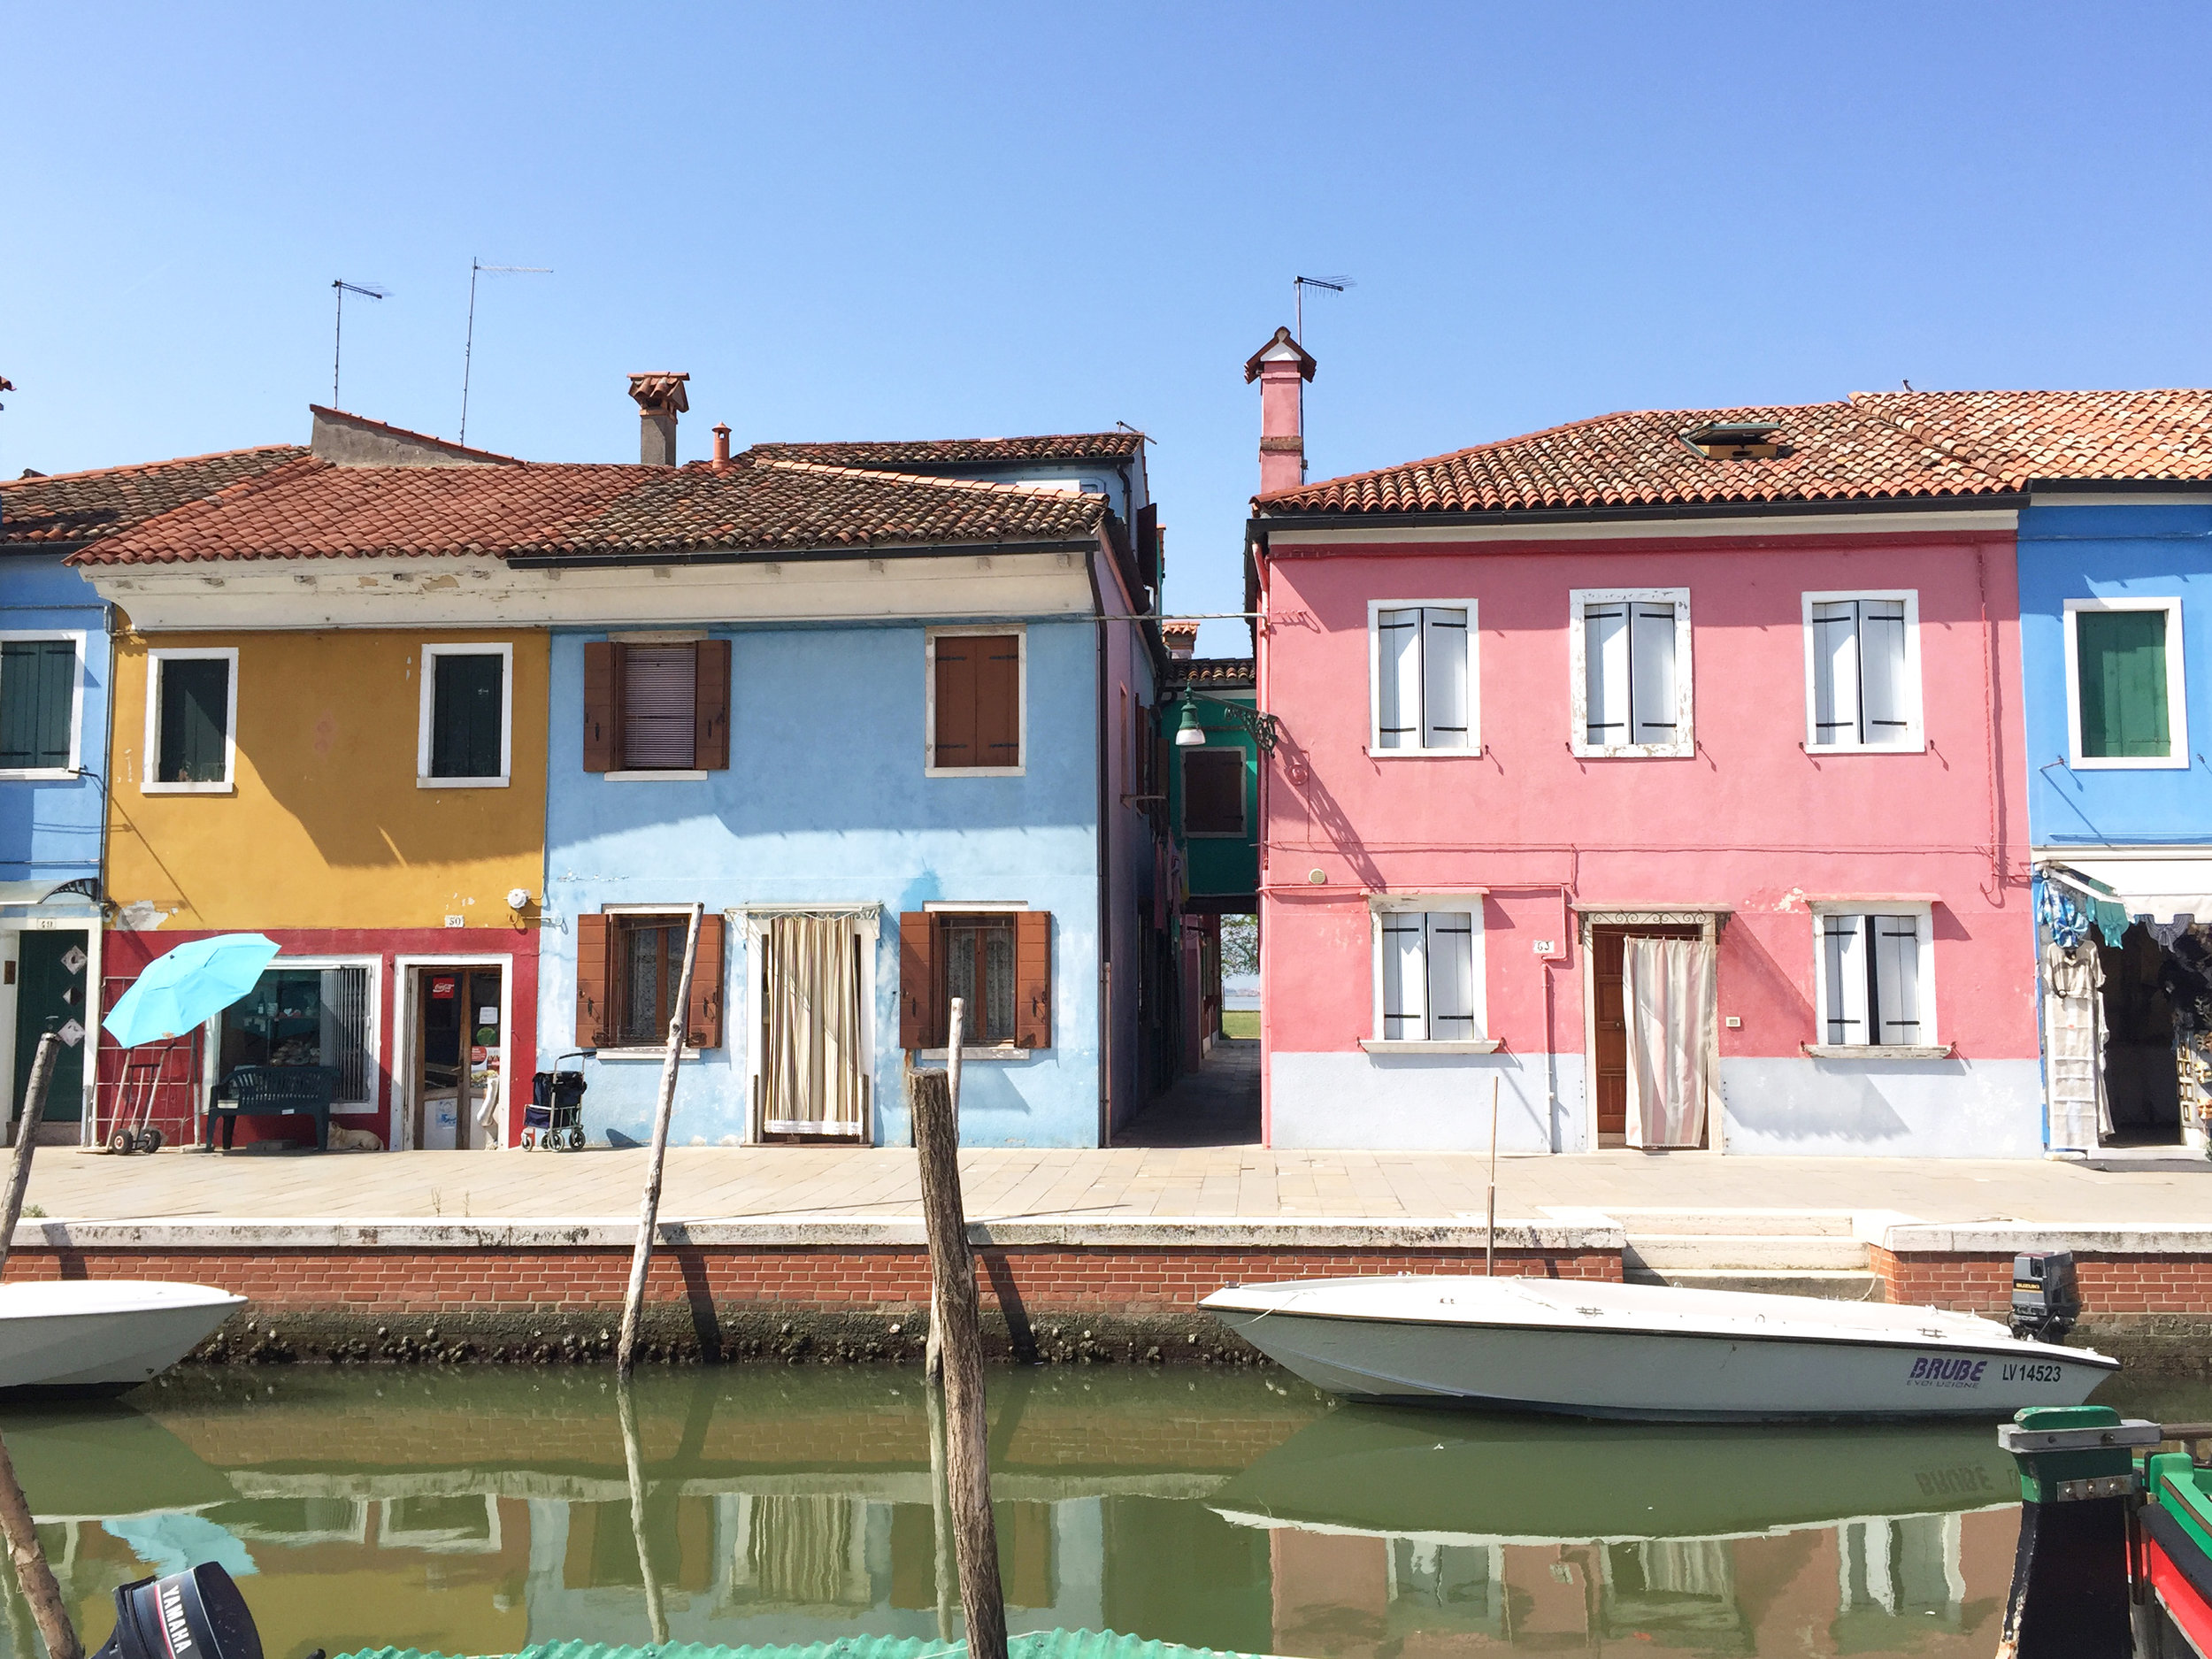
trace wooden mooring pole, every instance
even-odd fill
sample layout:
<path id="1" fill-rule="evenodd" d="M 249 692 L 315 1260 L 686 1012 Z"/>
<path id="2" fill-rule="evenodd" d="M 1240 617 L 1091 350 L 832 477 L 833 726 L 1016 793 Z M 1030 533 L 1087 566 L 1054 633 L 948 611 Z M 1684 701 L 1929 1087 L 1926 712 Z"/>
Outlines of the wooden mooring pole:
<path id="1" fill-rule="evenodd" d="M 4 1202 L 0 1202 L 0 1274 L 4 1274 L 14 1233 L 24 1207 L 32 1162 L 36 1126 L 42 1116 L 59 1048 L 58 1017 L 49 1017 L 33 1060 L 21 1115 L 19 1118 Z"/>
<path id="2" fill-rule="evenodd" d="M 919 1072 L 914 1078 L 913 1109 L 921 1190 L 935 1291 L 934 1321 L 941 1322 L 949 1496 L 970 1659 L 1007 1659 L 1007 1631 L 991 1500 L 979 1300 L 972 1254 L 968 1244 L 959 1179 L 955 1070 L 943 1074 Z M 950 1052 L 957 1056 L 964 1004 L 953 1000 Z"/>
<path id="3" fill-rule="evenodd" d="M 684 964 L 672 1004 L 638 1230 L 626 1296 L 617 1356 L 618 1376 L 626 1378 L 633 1371 L 646 1285 L 657 1226 L 665 1152 L 682 1050 L 687 1032 L 689 998 L 704 905 L 695 902 L 690 908 Z"/>
<path id="4" fill-rule="evenodd" d="M 637 1424 L 631 1379 L 625 1373 L 617 1379 L 618 1419 L 623 1440 L 633 1526 L 634 1545 L 638 1559 L 652 1640 L 656 1645 L 667 1643 L 669 1635 L 664 1603 L 653 1555 L 648 1520 L 648 1490 L 644 1478 L 641 1442 Z"/>
<path id="5" fill-rule="evenodd" d="M 1494 1276 L 1496 1231 L 1496 1169 L 1500 1101 L 1500 1079 L 1494 1073 L 1490 1119 L 1489 1164 L 1486 1199 L 1486 1276 Z"/>

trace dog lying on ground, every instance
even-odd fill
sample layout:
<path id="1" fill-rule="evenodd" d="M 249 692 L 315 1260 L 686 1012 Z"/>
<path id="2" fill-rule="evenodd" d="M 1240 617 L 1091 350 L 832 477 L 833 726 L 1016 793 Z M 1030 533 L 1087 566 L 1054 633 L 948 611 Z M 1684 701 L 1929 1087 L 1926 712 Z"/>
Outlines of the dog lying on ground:
<path id="1" fill-rule="evenodd" d="M 330 1149 L 337 1151 L 380 1151 L 384 1148 L 380 1138 L 373 1132 L 343 1126 L 333 1126 L 328 1133 L 328 1143 Z"/>

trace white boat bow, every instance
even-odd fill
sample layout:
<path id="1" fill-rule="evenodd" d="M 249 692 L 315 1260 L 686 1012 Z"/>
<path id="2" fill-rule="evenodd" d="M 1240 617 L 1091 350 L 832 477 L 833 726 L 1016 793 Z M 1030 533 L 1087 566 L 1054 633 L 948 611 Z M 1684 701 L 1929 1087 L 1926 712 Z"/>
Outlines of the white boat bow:
<path id="1" fill-rule="evenodd" d="M 65 1280 L 0 1283 L 0 1388 L 127 1386 L 149 1380 L 181 1359 L 217 1328 L 246 1299 L 218 1288 L 202 1285 L 129 1280 Z"/>

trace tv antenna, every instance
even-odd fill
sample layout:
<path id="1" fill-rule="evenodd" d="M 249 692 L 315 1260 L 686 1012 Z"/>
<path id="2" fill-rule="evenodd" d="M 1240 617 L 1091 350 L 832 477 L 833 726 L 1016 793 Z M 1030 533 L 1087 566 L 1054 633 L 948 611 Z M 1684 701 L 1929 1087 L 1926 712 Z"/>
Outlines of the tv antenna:
<path id="1" fill-rule="evenodd" d="M 465 349 L 464 390 L 458 442 L 465 445 L 472 357 L 472 333 L 477 282 L 480 273 L 509 274 L 551 274 L 551 267 L 529 267 L 510 265 L 487 265 L 472 257 L 467 330 Z"/>
<path id="2" fill-rule="evenodd" d="M 332 285 L 334 292 L 336 314 L 334 335 L 334 376 L 332 403 L 334 408 L 341 407 L 339 396 L 340 369 L 342 334 L 342 304 L 344 295 L 349 292 L 371 299 L 380 300 L 389 296 L 388 290 L 378 285 L 357 284 L 341 280 L 334 280 Z"/>
<path id="3" fill-rule="evenodd" d="M 1295 322 L 1294 336 L 1302 346 L 1302 303 L 1305 290 L 1310 288 L 1341 294 L 1356 284 L 1351 277 L 1345 275 L 1320 278 L 1300 275 L 1294 278 Z"/>

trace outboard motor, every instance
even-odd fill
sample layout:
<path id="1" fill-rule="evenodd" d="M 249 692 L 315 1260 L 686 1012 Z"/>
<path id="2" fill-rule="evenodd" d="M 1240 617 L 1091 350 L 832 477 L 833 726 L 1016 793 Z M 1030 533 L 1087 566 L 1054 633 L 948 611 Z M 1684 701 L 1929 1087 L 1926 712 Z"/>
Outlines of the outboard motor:
<path id="1" fill-rule="evenodd" d="M 116 1590 L 117 1622 L 113 1634 L 93 1659 L 262 1659 L 262 1647 L 254 1621 L 234 1581 L 221 1565 L 209 1562 L 185 1571 L 128 1583 Z"/>
<path id="2" fill-rule="evenodd" d="M 2054 1343 L 2062 1342 L 2077 1322 L 2082 1310 L 2073 1257 L 2070 1251 L 2024 1253 L 2016 1256 L 2010 1308 L 2010 1331 L 2015 1338 Z"/>

